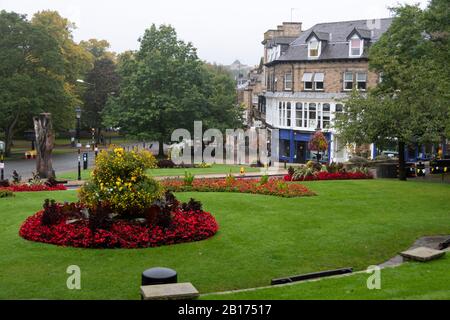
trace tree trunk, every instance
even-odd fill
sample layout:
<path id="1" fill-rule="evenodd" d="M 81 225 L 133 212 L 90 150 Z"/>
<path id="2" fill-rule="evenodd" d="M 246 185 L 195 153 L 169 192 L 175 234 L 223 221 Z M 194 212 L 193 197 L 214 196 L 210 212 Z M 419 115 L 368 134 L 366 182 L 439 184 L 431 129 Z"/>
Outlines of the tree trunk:
<path id="1" fill-rule="evenodd" d="M 5 131 L 5 156 L 10 156 L 11 154 L 11 148 L 13 143 L 13 139 L 15 128 L 16 125 L 18 121 L 19 115 L 17 114 L 13 121 L 10 124 Z"/>
<path id="2" fill-rule="evenodd" d="M 54 146 L 54 135 L 51 117 L 51 114 L 47 113 L 43 113 L 38 116 L 33 118 L 36 139 L 37 157 L 36 162 L 36 166 L 37 174 L 42 178 L 55 178 L 55 173 L 52 166 L 52 153 Z"/>
<path id="3" fill-rule="evenodd" d="M 164 149 L 164 141 L 161 137 L 159 140 L 159 148 L 158 157 L 159 159 L 163 159 L 165 158 Z"/>
<path id="4" fill-rule="evenodd" d="M 399 178 L 401 181 L 405 181 L 407 180 L 405 164 L 406 164 L 405 157 L 405 142 L 400 141 L 398 142 L 399 154 Z"/>
<path id="5" fill-rule="evenodd" d="M 442 159 L 445 159 L 446 155 L 447 147 L 446 149 L 447 145 L 446 144 L 447 140 L 445 136 L 443 136 L 442 139 Z"/>

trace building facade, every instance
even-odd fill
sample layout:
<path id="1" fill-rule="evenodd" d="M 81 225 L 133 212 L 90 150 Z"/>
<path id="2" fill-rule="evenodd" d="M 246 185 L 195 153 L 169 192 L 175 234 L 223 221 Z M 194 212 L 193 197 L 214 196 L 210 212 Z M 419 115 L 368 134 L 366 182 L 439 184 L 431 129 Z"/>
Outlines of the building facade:
<path id="1" fill-rule="evenodd" d="M 333 125 L 336 114 L 343 111 L 343 101 L 354 89 L 364 91 L 375 86 L 381 80 L 379 75 L 368 70 L 368 50 L 390 26 L 392 19 L 387 19 L 350 21 L 318 24 L 307 30 L 301 32 L 301 24 L 296 24 L 299 35 L 286 46 L 287 39 L 276 34 L 273 38 L 270 30 L 265 34 L 264 67 L 264 84 L 259 95 L 256 118 L 263 121 L 268 128 L 279 129 L 279 160 L 291 163 L 304 163 L 315 158 L 316 154 L 308 150 L 308 142 L 315 131 L 322 130 L 329 141 L 328 153 L 322 155 L 322 160 L 332 162 L 345 162 L 354 151 L 339 140 Z M 375 156 L 374 146 L 367 146 L 368 157 Z"/>

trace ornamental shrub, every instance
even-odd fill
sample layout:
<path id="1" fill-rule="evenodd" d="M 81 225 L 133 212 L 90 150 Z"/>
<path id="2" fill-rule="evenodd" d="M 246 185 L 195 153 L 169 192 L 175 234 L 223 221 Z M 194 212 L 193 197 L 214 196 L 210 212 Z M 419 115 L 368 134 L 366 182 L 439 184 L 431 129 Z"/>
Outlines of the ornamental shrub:
<path id="1" fill-rule="evenodd" d="M 158 168 L 162 168 L 167 169 L 167 168 L 171 169 L 176 167 L 175 163 L 172 160 L 168 159 L 158 160 L 157 166 Z"/>
<path id="2" fill-rule="evenodd" d="M 12 191 L 8 190 L 7 190 L 3 189 L 5 190 L 0 190 L 0 198 L 14 197 L 14 193 Z"/>
<path id="3" fill-rule="evenodd" d="M 187 186 L 192 186 L 193 184 L 193 180 L 194 182 L 195 177 L 192 173 L 185 171 L 185 175 L 183 180 L 186 187 Z"/>
<path id="4" fill-rule="evenodd" d="M 98 208 L 100 204 L 109 207 L 113 213 L 118 215 L 122 218 L 132 218 L 143 217 L 147 208 L 150 208 L 154 202 L 162 197 L 164 193 L 162 186 L 156 181 L 145 174 L 146 170 L 156 167 L 156 160 L 152 154 L 145 150 L 139 151 L 135 150 L 127 152 L 121 148 L 114 148 L 116 149 L 102 151 L 98 156 L 96 162 L 96 166 L 92 173 L 91 180 L 80 189 L 79 196 L 81 202 L 91 209 Z"/>

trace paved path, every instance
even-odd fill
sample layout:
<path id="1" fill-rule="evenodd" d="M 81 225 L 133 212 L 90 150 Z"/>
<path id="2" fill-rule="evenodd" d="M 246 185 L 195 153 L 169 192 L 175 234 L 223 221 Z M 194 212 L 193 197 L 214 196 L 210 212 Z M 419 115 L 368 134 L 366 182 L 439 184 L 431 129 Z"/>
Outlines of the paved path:
<path id="1" fill-rule="evenodd" d="M 5 179 L 11 179 L 12 174 L 15 169 L 21 177 L 25 179 L 32 177 L 32 173 L 36 170 L 36 159 L 19 159 L 17 160 L 5 161 Z M 76 171 L 78 166 L 78 155 L 75 149 L 73 153 L 59 154 L 53 155 L 53 167 L 56 173 L 71 171 Z M 89 151 L 88 154 L 88 161 L 89 165 L 92 165 L 95 156 L 93 152 Z"/>
<path id="2" fill-rule="evenodd" d="M 5 161 L 5 169 L 4 173 L 5 179 L 11 179 L 13 171 L 16 170 L 23 179 L 27 179 L 31 177 L 33 172 L 36 171 L 36 159 L 16 159 L 14 160 Z M 66 172 L 76 172 L 78 167 L 78 156 L 77 149 L 73 148 L 73 152 L 62 154 L 54 154 L 52 158 L 53 162 L 53 167 L 57 175 Z M 93 166 L 95 158 L 95 153 L 92 151 L 83 149 L 81 153 L 88 153 L 88 168 Z M 149 150 L 154 153 L 158 153 L 158 142 L 144 144 L 147 148 L 151 146 L 153 147 Z M 134 146 L 143 147 L 143 143 L 135 144 L 128 144 L 122 147 L 132 149 Z M 164 147 L 167 151 L 167 146 Z"/>

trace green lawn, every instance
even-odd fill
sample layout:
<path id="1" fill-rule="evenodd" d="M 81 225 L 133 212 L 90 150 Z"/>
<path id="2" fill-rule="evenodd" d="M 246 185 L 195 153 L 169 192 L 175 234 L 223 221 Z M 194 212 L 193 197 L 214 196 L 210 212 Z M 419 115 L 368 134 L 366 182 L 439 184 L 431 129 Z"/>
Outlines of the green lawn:
<path id="1" fill-rule="evenodd" d="M 240 172 L 241 166 L 237 165 L 226 165 L 216 164 L 209 168 L 202 168 L 180 169 L 176 168 L 172 169 L 153 169 L 148 171 L 149 174 L 155 177 L 167 176 L 174 177 L 179 176 L 183 177 L 186 171 L 191 173 L 195 175 L 218 174 L 229 174 L 231 170 L 231 172 L 236 174 Z M 63 173 L 57 174 L 59 179 L 76 180 L 77 178 L 77 172 L 69 172 L 67 173 Z M 253 168 L 246 166 L 244 166 L 246 173 L 256 172 L 260 172 L 262 168 Z M 91 170 L 82 170 L 82 180 L 89 179 Z"/>
<path id="2" fill-rule="evenodd" d="M 264 286 L 273 278 L 350 266 L 357 270 L 364 270 L 367 266 L 383 262 L 410 246 L 417 238 L 427 235 L 450 234 L 450 212 L 448 208 L 450 185 L 382 180 L 361 181 L 327 181 L 305 183 L 319 196 L 290 199 L 256 195 L 223 193 L 192 193 L 178 194 L 179 199 L 186 200 L 192 197 L 202 201 L 206 210 L 216 216 L 221 229 L 216 236 L 206 241 L 144 250 L 95 250 L 64 248 L 25 241 L 18 236 L 18 229 L 25 218 L 38 210 L 46 196 L 62 201 L 76 200 L 76 191 L 49 193 L 22 193 L 11 199 L 0 199 L 0 298 L 39 299 L 139 299 L 140 272 L 152 266 L 172 267 L 178 271 L 180 282 L 191 282 L 203 293 Z M 448 290 L 448 282 L 442 281 L 437 272 L 435 277 L 423 278 L 420 291 L 399 288 L 395 297 L 411 297 L 416 292 L 416 298 L 427 298 L 435 291 Z M 80 266 L 82 273 L 82 291 L 69 291 L 66 287 L 66 267 L 74 264 Z M 414 269 L 427 275 L 427 266 L 411 264 L 401 268 L 410 268 L 417 278 Z M 333 290 L 332 285 L 322 293 L 318 291 L 318 297 L 324 297 Z M 448 260 L 428 265 L 444 263 L 443 270 L 448 266 Z M 342 283 L 342 287 L 355 287 L 352 283 Z M 348 279 L 326 281 L 357 281 Z M 448 272 L 440 275 L 448 278 Z M 340 296 L 336 293 L 329 298 Z"/>
<path id="3" fill-rule="evenodd" d="M 367 300 L 410 299 L 408 300 L 423 299 L 435 300 L 440 299 L 450 300 L 450 277 L 448 273 L 450 269 L 450 255 L 448 252 L 443 259 L 426 263 L 411 262 L 395 268 L 388 268 L 381 270 L 381 290 L 367 290 L 367 279 L 373 274 L 361 273 L 348 276 L 313 281 L 285 286 L 227 294 L 207 295 L 200 297 L 205 300 L 358 300 L 362 299 Z"/>

